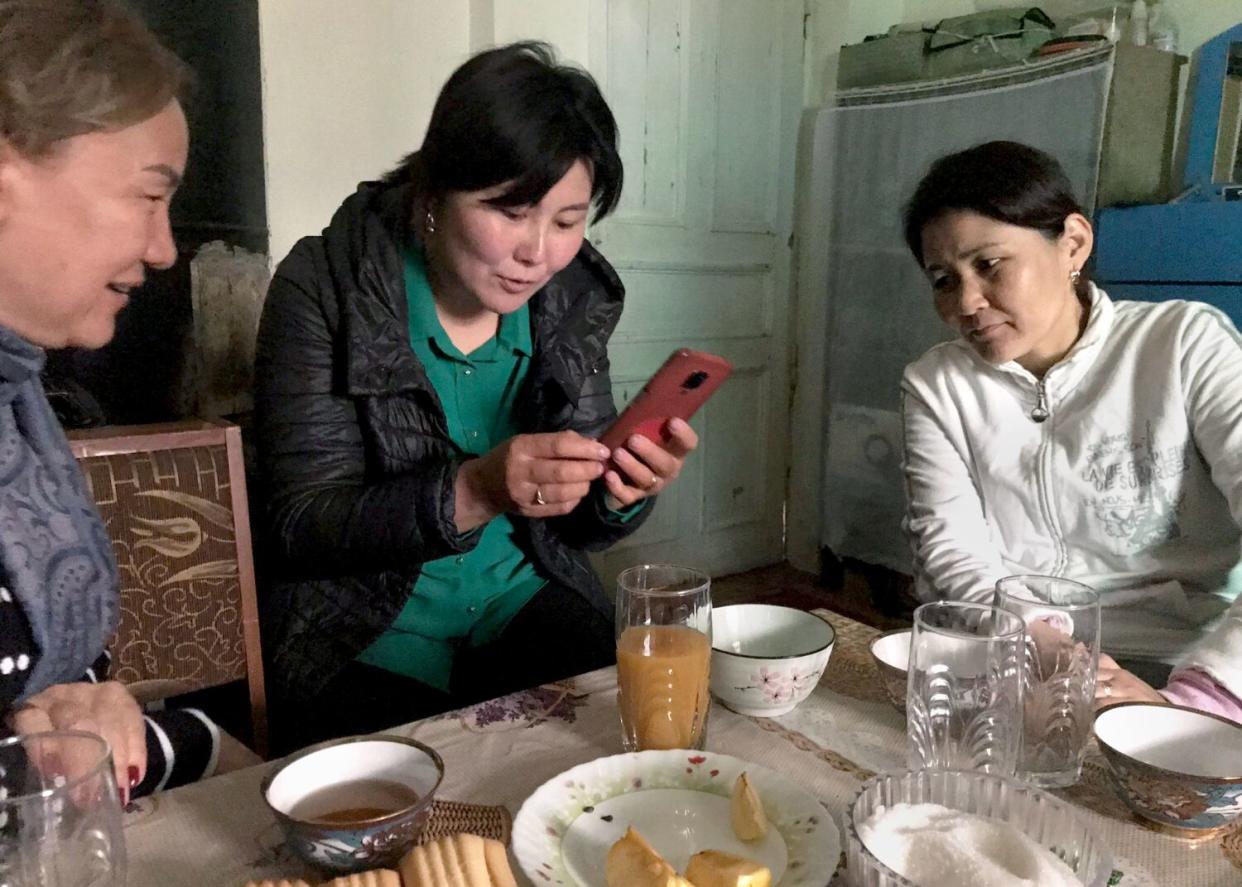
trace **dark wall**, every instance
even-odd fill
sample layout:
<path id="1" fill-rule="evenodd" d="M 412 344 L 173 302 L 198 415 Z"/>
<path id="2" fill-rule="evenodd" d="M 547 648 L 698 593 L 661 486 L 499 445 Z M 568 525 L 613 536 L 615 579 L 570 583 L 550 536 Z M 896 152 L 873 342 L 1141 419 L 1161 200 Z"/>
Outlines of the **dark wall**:
<path id="1" fill-rule="evenodd" d="M 254 251 L 267 252 L 267 237 L 263 157 L 261 82 L 259 62 L 258 0 L 130 0 L 161 38 L 193 68 L 197 79 L 186 106 L 191 132 L 191 148 L 186 180 L 174 205 L 173 224 L 188 241 L 226 240 Z"/>
<path id="2" fill-rule="evenodd" d="M 153 273 L 119 318 L 116 338 L 105 348 L 91 353 L 75 349 L 49 354 L 49 387 L 84 387 L 98 402 L 108 425 L 164 421 L 182 417 L 185 355 L 192 324 L 189 262 L 200 244 L 217 239 L 266 254 L 268 243 L 266 219 L 257 0 L 129 0 L 165 42 L 193 68 L 196 79 L 186 105 L 192 140 L 185 181 L 172 206 L 173 227 L 180 254 L 174 269 Z"/>

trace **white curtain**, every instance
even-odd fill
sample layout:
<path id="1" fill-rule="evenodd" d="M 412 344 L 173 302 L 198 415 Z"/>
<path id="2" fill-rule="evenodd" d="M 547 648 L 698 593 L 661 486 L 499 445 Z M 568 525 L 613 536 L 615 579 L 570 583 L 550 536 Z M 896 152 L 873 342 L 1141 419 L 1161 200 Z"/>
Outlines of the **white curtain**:
<path id="1" fill-rule="evenodd" d="M 900 467 L 899 383 L 904 367 L 932 345 L 952 335 L 934 314 L 929 286 L 907 250 L 901 231 L 901 210 L 931 162 L 942 155 L 993 139 L 1017 140 L 1050 152 L 1061 162 L 1088 209 L 1093 205 L 1112 62 L 1111 49 L 1050 61 L 1013 73 L 897 88 L 840 92 L 836 107 L 823 109 L 816 121 L 811 189 L 822 223 L 821 230 L 826 259 L 821 268 L 827 298 L 826 393 L 822 543 L 836 554 L 908 572 L 911 557 L 900 527 L 905 502 Z"/>

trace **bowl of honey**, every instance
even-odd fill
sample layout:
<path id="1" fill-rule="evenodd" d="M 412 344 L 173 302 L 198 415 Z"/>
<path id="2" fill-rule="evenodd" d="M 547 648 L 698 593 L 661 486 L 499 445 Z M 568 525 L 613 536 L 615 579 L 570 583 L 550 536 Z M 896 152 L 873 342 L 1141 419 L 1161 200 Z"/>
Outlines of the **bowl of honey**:
<path id="1" fill-rule="evenodd" d="M 289 847 L 305 861 L 329 873 L 341 874 L 394 865 L 416 842 L 430 812 L 434 795 L 443 778 L 444 762 L 433 749 L 414 740 L 394 735 L 374 735 L 341 738 L 309 747 L 277 764 L 261 783 L 262 796 L 282 828 Z"/>

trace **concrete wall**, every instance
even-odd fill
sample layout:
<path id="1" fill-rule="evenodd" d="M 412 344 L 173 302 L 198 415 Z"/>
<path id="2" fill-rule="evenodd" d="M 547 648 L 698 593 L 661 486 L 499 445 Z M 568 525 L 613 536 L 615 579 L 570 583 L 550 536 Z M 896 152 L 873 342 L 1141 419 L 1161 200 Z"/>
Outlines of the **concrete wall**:
<path id="1" fill-rule="evenodd" d="M 804 99 L 808 106 L 818 105 L 834 91 L 840 46 L 862 41 L 867 35 L 884 32 L 893 24 L 904 20 L 904 3 L 900 0 L 807 0 L 807 39 L 805 51 Z"/>
<path id="2" fill-rule="evenodd" d="M 1201 44 L 1234 25 L 1242 23 L 1242 4 L 1235 0 L 1164 0 L 1179 26 L 1180 51 L 1188 55 Z"/>
<path id="3" fill-rule="evenodd" d="M 367 0 L 363 6 L 331 0 L 263 0 L 259 7 L 259 30 L 262 54 L 264 128 L 268 221 L 273 261 L 279 263 L 299 237 L 320 232 L 340 203 L 362 181 L 379 177 L 420 144 L 437 93 L 447 75 L 470 54 L 471 9 L 463 0 Z"/>
<path id="4" fill-rule="evenodd" d="M 581 0 L 367 0 L 363 5 L 327 0 L 259 0 L 259 25 L 262 56 L 267 211 L 273 261 L 278 263 L 300 236 L 319 233 L 343 198 L 360 182 L 380 176 L 420 144 L 437 94 L 450 73 L 473 52 L 495 44 L 534 38 L 549 41 L 565 59 L 584 63 L 588 57 L 590 4 Z"/>

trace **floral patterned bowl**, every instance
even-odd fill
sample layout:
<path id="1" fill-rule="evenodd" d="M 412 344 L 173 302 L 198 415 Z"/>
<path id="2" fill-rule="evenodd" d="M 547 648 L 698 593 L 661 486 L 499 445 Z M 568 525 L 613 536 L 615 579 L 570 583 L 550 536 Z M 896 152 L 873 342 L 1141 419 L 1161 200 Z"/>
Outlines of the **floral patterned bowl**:
<path id="1" fill-rule="evenodd" d="M 1204 712 L 1178 706 L 1133 702 L 1113 705 L 1097 714 L 1094 731 L 1112 774 L 1114 786 L 1133 813 L 1162 832 L 1189 840 L 1219 834 L 1242 814 L 1242 725 Z"/>
<path id="2" fill-rule="evenodd" d="M 308 863 L 335 875 L 394 865 L 415 842 L 429 814 L 434 794 L 444 775 L 443 761 L 434 750 L 416 741 L 399 736 L 379 735 L 348 737 L 312 746 L 280 762 L 262 781 L 261 794 L 283 829 L 288 846 Z M 376 816 L 378 808 L 392 811 Z"/>
<path id="3" fill-rule="evenodd" d="M 810 613 L 792 608 L 759 604 L 744 604 L 715 608 L 712 615 L 711 692 L 727 707 L 743 715 L 766 717 L 787 713 L 811 693 L 827 665 L 835 640 L 835 631 L 829 623 Z"/>

